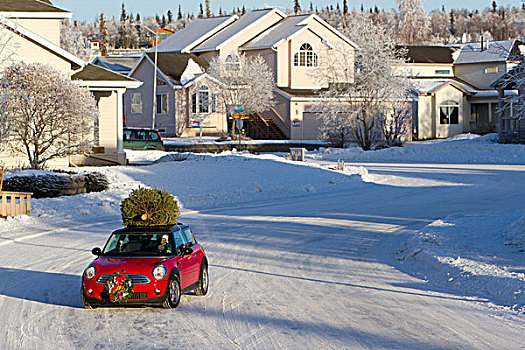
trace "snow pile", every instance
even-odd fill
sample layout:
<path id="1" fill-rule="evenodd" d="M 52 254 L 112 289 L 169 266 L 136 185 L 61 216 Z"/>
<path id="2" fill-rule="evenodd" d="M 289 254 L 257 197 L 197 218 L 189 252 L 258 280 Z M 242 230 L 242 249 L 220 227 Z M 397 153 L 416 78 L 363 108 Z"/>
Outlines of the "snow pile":
<path id="1" fill-rule="evenodd" d="M 505 244 L 510 245 L 517 245 L 521 252 L 523 252 L 525 245 L 525 215 L 518 219 L 508 226 L 506 228 L 503 233 L 505 240 Z"/>
<path id="2" fill-rule="evenodd" d="M 487 298 L 491 301 L 511 308 L 520 312 L 525 312 L 525 269 L 523 262 L 525 257 L 522 253 L 514 251 L 504 244 L 502 232 L 509 223 L 515 224 L 524 218 L 524 211 L 507 211 L 448 218 L 437 220 L 426 226 L 406 242 L 396 251 L 397 257 L 401 264 L 401 269 L 406 269 L 439 288 Z"/>
<path id="3" fill-rule="evenodd" d="M 508 164 L 525 164 L 525 146 L 513 144 L 497 144 L 497 134 L 481 136 L 470 134 L 461 134 L 448 139 L 406 143 L 403 147 L 395 147 L 372 151 L 364 151 L 358 147 L 353 147 L 345 149 L 339 149 L 331 148 L 309 153 L 311 159 L 335 161 L 341 159 L 347 162 L 403 162 L 448 163 L 468 163 L 483 164 L 487 163 Z"/>

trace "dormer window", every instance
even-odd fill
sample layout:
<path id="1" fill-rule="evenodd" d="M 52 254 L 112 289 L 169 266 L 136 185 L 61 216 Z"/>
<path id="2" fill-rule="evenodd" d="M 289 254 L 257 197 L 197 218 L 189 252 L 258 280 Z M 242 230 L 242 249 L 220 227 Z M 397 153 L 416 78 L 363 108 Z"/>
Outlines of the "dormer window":
<path id="1" fill-rule="evenodd" d="M 295 53 L 294 58 L 294 66 L 299 67 L 318 67 L 318 55 L 313 51 L 313 47 L 309 43 L 305 43 L 300 46 L 299 52 Z"/>

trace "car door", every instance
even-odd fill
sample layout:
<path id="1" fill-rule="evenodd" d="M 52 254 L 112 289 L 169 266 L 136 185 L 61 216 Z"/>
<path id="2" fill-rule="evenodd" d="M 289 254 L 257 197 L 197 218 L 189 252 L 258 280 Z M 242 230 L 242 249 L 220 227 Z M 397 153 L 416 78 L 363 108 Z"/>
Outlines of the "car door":
<path id="1" fill-rule="evenodd" d="M 190 256 L 190 262 L 191 266 L 190 271 L 190 277 L 193 283 L 198 281 L 200 272 L 200 264 L 202 260 L 203 256 L 203 252 L 199 245 L 197 245 L 192 233 L 189 227 L 187 227 L 182 229 L 182 235 L 185 241 L 186 246 L 192 248 L 193 252 Z"/>
<path id="2" fill-rule="evenodd" d="M 192 266 L 191 255 L 181 256 L 181 248 L 185 241 L 182 235 L 181 229 L 173 232 L 173 237 L 175 242 L 175 246 L 176 252 L 179 255 L 177 263 L 177 267 L 179 270 L 181 279 L 180 281 L 181 285 L 181 289 L 183 289 L 194 283 L 192 275 Z"/>

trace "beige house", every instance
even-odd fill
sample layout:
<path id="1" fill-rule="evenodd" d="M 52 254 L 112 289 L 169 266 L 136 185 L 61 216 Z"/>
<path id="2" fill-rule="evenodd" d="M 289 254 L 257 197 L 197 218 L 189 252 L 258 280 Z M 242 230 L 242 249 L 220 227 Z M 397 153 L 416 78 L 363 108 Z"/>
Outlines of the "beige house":
<path id="1" fill-rule="evenodd" d="M 124 164 L 126 159 L 122 146 L 122 133 L 123 95 L 127 88 L 138 88 L 142 84 L 135 80 L 89 64 L 60 48 L 60 20 L 72 18 L 72 13 L 52 5 L 50 1 L 24 0 L 0 0 L 0 19 L 1 24 L 0 35 L 9 40 L 0 58 L 4 67 L 15 61 L 22 61 L 28 63 L 39 63 L 51 65 L 83 86 L 92 91 L 97 101 L 100 113 L 98 124 L 98 134 L 93 137 L 96 142 L 96 149 L 98 153 L 91 156 L 81 155 L 65 159 L 58 159 L 48 164 L 50 166 L 67 166 L 71 163 L 76 164 Z M 0 153 L 0 162 L 8 166 L 23 166 L 26 161 L 25 156 L 5 153 Z M 9 51 L 14 54 L 8 56 Z"/>
<path id="2" fill-rule="evenodd" d="M 227 132 L 226 114 L 218 102 L 217 84 L 205 72 L 209 64 L 201 57 L 187 53 L 172 53 L 162 52 L 158 54 L 156 66 L 153 52 L 144 54 L 129 73 L 129 77 L 144 82 L 140 88 L 127 91 L 125 95 L 125 126 L 132 127 L 154 127 L 165 136 L 183 136 L 187 137 L 196 136 L 200 133 L 200 124 L 203 128 L 203 135 L 210 135 L 217 136 Z M 153 81 L 155 66 L 157 70 L 157 81 L 155 106 L 153 106 Z"/>
<path id="3" fill-rule="evenodd" d="M 312 72 L 318 67 L 322 54 L 335 54 L 334 47 L 343 47 L 348 62 L 352 65 L 356 46 L 347 38 L 316 15 L 311 14 L 288 16 L 279 10 L 274 8 L 249 11 L 241 17 L 236 16 L 207 18 L 196 20 L 157 46 L 160 53 L 191 53 L 203 58 L 208 62 L 218 56 L 228 61 L 236 60 L 237 55 L 244 54 L 248 57 L 258 55 L 264 58 L 274 75 L 276 87 L 274 91 L 276 106 L 263 115 L 270 123 L 275 124 L 286 138 L 295 140 L 308 139 L 316 139 L 319 123 L 311 107 L 318 99 L 313 91 L 324 87 L 321 83 L 312 78 Z"/>
<path id="4" fill-rule="evenodd" d="M 519 40 L 507 40 L 487 43 L 469 43 L 446 47 L 440 46 L 408 46 L 408 63 L 398 68 L 407 72 L 413 79 L 417 97 L 414 106 L 414 115 L 412 125 L 414 139 L 422 139 L 445 138 L 462 133 L 486 133 L 498 131 L 498 92 L 490 85 L 515 65 L 513 58 L 518 54 Z M 516 91 L 505 91 L 506 96 L 515 95 Z"/>

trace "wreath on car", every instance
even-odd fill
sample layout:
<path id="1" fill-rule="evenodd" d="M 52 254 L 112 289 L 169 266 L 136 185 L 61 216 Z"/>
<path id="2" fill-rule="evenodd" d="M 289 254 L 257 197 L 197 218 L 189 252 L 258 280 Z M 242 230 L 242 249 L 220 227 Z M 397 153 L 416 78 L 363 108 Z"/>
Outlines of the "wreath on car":
<path id="1" fill-rule="evenodd" d="M 117 272 L 107 281 L 105 287 L 107 292 L 109 296 L 110 301 L 114 303 L 120 303 L 127 302 L 128 298 L 133 294 L 133 289 L 135 288 L 130 277 L 124 274 Z"/>

